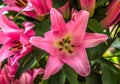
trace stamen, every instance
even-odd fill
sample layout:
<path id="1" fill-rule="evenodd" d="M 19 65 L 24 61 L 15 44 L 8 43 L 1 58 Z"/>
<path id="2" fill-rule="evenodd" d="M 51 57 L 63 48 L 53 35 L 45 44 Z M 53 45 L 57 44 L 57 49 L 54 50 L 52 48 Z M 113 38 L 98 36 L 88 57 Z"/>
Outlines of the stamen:
<path id="1" fill-rule="evenodd" d="M 68 43 L 71 43 L 71 40 L 69 40 Z"/>
<path id="2" fill-rule="evenodd" d="M 25 0 L 17 0 L 17 2 L 15 3 L 17 6 L 24 7 L 27 5 L 27 1 Z"/>
<path id="3" fill-rule="evenodd" d="M 71 47 L 77 47 L 75 45 L 71 45 Z"/>
<path id="4" fill-rule="evenodd" d="M 61 41 L 57 43 L 59 44 L 58 45 L 64 46 L 63 45 L 65 44 Z"/>
<path id="5" fill-rule="evenodd" d="M 64 48 L 59 48 L 59 51 L 62 51 L 63 49 Z"/>
<path id="6" fill-rule="evenodd" d="M 69 45 L 65 44 L 67 45 L 64 46 L 66 50 L 69 50 L 70 49 Z"/>
<path id="7" fill-rule="evenodd" d="M 22 49 L 22 44 L 18 41 L 14 40 L 16 41 L 12 41 L 13 45 L 14 46 L 9 49 L 10 50 L 16 51 Z"/>
<path id="8" fill-rule="evenodd" d="M 74 52 L 71 50 L 67 51 L 71 54 Z"/>
<path id="9" fill-rule="evenodd" d="M 64 38 L 60 41 L 56 44 L 58 44 L 60 48 L 59 47 L 59 51 L 62 51 L 63 49 L 69 53 L 72 54 L 73 53 L 72 48 L 73 47 L 75 47 L 75 45 L 72 45 L 70 44 L 71 42 L 69 35 L 68 37 Z"/>
<path id="10" fill-rule="evenodd" d="M 18 41 L 12 41 L 12 43 L 16 44 L 20 44 L 20 42 Z"/>
<path id="11" fill-rule="evenodd" d="M 22 46 L 20 45 L 18 46 L 14 46 L 8 50 L 17 50 L 22 49 Z"/>

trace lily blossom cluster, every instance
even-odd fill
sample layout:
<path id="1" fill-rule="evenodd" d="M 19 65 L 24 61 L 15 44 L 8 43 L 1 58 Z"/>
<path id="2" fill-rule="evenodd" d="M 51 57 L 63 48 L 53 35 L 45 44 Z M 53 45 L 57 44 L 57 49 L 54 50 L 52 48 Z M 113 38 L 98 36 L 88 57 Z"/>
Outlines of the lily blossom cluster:
<path id="1" fill-rule="evenodd" d="M 3 8 L 0 8 L 0 83 L 5 84 L 33 84 L 36 82 L 33 80 L 39 80 L 39 84 L 44 84 L 44 82 L 50 82 L 56 78 L 56 74 L 62 78 L 64 78 L 64 83 L 69 84 L 69 75 L 68 77 L 63 68 L 66 66 L 72 69 L 67 72 L 78 74 L 75 77 L 81 77 L 86 77 L 93 72 L 101 74 L 103 68 L 101 68 L 97 71 L 94 67 L 98 64 L 102 67 L 102 62 L 98 60 L 104 58 L 103 55 L 112 44 L 114 44 L 115 39 L 119 37 L 118 33 L 120 33 L 120 29 L 118 28 L 111 30 L 110 32 L 109 27 L 116 24 L 119 27 L 120 16 L 120 0 L 107 1 L 99 3 L 99 0 L 79 0 L 75 1 L 71 0 L 61 0 L 60 3 L 57 3 L 56 0 L 2 0 L 5 5 Z M 102 8 L 102 3 L 106 4 L 104 5 L 106 12 L 102 12 L 102 14 L 107 16 L 102 17 L 98 14 L 102 10 L 96 10 L 98 6 L 98 8 Z M 17 79 L 16 77 L 19 72 L 20 75 Z M 96 55 L 97 52 L 98 56 L 96 57 L 91 57 Z M 115 32 L 114 36 L 111 35 Z M 68 79 L 67 83 L 65 79 Z M 22 69 L 20 69 L 21 67 L 22 65 Z"/>
<path id="2" fill-rule="evenodd" d="M 0 62 L 1 62 L 7 58 L 11 56 L 13 56 L 13 64 L 20 59 L 30 52 L 32 51 L 33 47 L 30 43 L 29 41 L 30 37 L 35 35 L 35 33 L 32 29 L 34 26 L 34 24 L 30 22 L 25 22 L 21 25 L 23 25 L 25 29 L 22 29 L 18 27 L 15 23 L 9 20 L 6 16 L 2 15 L 0 17 L 1 18 L 0 21 L 1 21 L 0 26 L 1 27 L 0 34 L 1 39 L 0 40 L 0 44 L 2 44 L 3 45 L 0 50 Z"/>
<path id="3" fill-rule="evenodd" d="M 14 79 L 17 69 L 19 65 L 19 64 L 17 61 L 13 66 L 11 58 L 8 59 L 8 64 L 7 64 L 1 69 L 0 70 L 0 83 L 5 84 L 12 84 L 10 83 L 15 84 L 33 84 L 33 82 L 35 78 L 38 74 L 42 74 L 44 70 L 42 68 L 31 70 L 26 71 L 28 72 L 23 73 L 21 77 L 19 79 L 15 79 L 14 81 Z"/>

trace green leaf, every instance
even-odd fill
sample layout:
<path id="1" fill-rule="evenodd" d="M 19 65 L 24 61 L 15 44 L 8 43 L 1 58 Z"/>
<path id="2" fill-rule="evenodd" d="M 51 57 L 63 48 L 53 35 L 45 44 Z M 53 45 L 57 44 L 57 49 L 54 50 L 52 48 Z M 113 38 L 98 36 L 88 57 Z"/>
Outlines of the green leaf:
<path id="1" fill-rule="evenodd" d="M 117 38 L 112 44 L 111 46 L 116 48 L 120 49 L 120 38 Z"/>
<path id="2" fill-rule="evenodd" d="M 95 47 L 87 49 L 87 53 L 90 60 L 94 60 L 102 56 L 105 51 L 106 51 L 107 47 L 108 46 L 104 43 L 101 44 Z"/>
<path id="3" fill-rule="evenodd" d="M 86 77 L 86 84 L 102 84 L 101 75 L 99 73 L 91 72 L 89 76 Z"/>
<path id="4" fill-rule="evenodd" d="M 88 56 L 90 60 L 94 60 L 101 57 L 110 46 L 114 40 L 115 39 L 108 39 L 106 43 L 102 43 L 97 46 L 92 48 L 88 48 L 87 51 Z"/>
<path id="5" fill-rule="evenodd" d="M 61 71 L 56 74 L 50 77 L 49 82 L 49 84 L 65 84 L 65 78 L 66 78 L 64 73 Z"/>
<path id="6" fill-rule="evenodd" d="M 38 48 L 34 48 L 34 50 L 32 52 L 21 59 L 20 64 L 17 70 L 15 77 L 15 79 L 20 77 L 22 74 L 23 73 L 28 70 L 32 68 L 33 68 L 33 65 L 35 68 L 35 64 L 36 64 L 40 61 L 41 57 L 41 56 L 46 55 L 44 51 L 43 51 L 39 49 L 38 51 Z"/>
<path id="7" fill-rule="evenodd" d="M 113 70 L 111 66 L 111 68 L 108 67 L 104 64 L 101 65 L 102 71 L 102 83 L 105 84 L 116 84 L 117 80 L 117 73 L 114 69 Z"/>
<path id="8" fill-rule="evenodd" d="M 36 35 L 44 36 L 44 33 L 50 30 L 50 27 L 51 23 L 49 18 L 48 18 L 46 19 L 45 19 L 41 22 L 33 21 L 34 24 L 36 24 L 35 31 L 36 31 Z"/>
<path id="9" fill-rule="evenodd" d="M 118 65 L 116 65 L 108 60 L 103 58 L 101 58 L 96 61 L 100 63 L 101 63 L 102 69 L 102 80 L 103 84 L 120 84 L 120 80 L 119 82 L 120 78 L 120 69 Z M 117 68 L 117 66 L 118 66 L 118 67 Z"/>
<path id="10" fill-rule="evenodd" d="M 102 33 L 103 33 L 103 30 L 101 26 L 97 20 L 95 19 L 90 19 L 88 23 L 88 28 L 92 30 L 93 32 Z"/>
<path id="11" fill-rule="evenodd" d="M 80 0 L 70 0 L 70 5 L 72 9 L 73 7 L 76 11 L 78 9 L 78 5 L 80 5 L 78 1 Z"/>
<path id="12" fill-rule="evenodd" d="M 64 74 L 65 72 L 66 77 L 69 81 L 71 84 L 80 84 L 78 81 L 78 74 L 71 68 L 69 66 L 65 65 L 62 70 L 63 70 Z"/>
<path id="13" fill-rule="evenodd" d="M 4 4 L 3 3 L 2 0 L 0 0 L 0 5 Z"/>
<path id="14" fill-rule="evenodd" d="M 104 6 L 106 2 L 110 1 L 108 0 L 97 0 L 96 7 L 96 8 L 100 6 Z"/>
<path id="15" fill-rule="evenodd" d="M 58 8 L 64 5 L 67 1 L 68 0 L 52 0 L 53 3 L 53 7 Z"/>
<path id="16" fill-rule="evenodd" d="M 36 62 L 35 56 L 32 55 L 32 54 L 28 54 L 30 55 L 25 56 L 22 60 L 17 70 L 15 77 L 15 79 L 20 77 L 22 74 L 23 73 L 29 69 L 33 67 L 33 66 Z"/>

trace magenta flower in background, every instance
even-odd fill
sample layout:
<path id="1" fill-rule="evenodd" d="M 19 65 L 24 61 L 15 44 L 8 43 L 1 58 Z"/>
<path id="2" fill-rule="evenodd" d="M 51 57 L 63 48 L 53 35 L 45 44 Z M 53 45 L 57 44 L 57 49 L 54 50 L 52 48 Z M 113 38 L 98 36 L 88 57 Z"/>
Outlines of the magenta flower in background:
<path id="1" fill-rule="evenodd" d="M 0 50 L 0 62 L 1 62 L 5 59 L 11 56 L 13 56 L 13 64 L 21 58 L 27 54 L 32 51 L 33 47 L 30 43 L 29 41 L 30 37 L 35 35 L 35 33 L 32 29 L 35 25 L 33 23 L 29 22 L 25 22 L 21 25 L 23 25 L 25 29 L 22 29 L 18 27 L 15 23 L 9 20 L 6 16 L 2 15 L 0 15 L 0 29 L 1 27 L 0 34 L 0 44 L 2 44 L 2 46 Z"/>
<path id="2" fill-rule="evenodd" d="M 68 1 L 64 4 L 66 5 L 62 5 L 64 6 L 58 8 L 58 10 L 64 17 L 64 18 L 68 19 L 70 16 L 70 0 L 66 0 Z"/>
<path id="3" fill-rule="evenodd" d="M 28 0 L 2 0 L 3 2 L 9 5 L 17 6 L 22 7 L 26 7 L 28 2 Z"/>
<path id="4" fill-rule="evenodd" d="M 86 10 L 90 13 L 90 17 L 92 17 L 94 12 L 96 0 L 80 0 L 80 3 L 81 9 Z"/>
<path id="5" fill-rule="evenodd" d="M 14 79 L 17 69 L 19 65 L 19 63 L 17 62 L 14 64 L 12 64 L 12 59 L 10 58 L 8 58 L 8 64 L 5 65 L 0 71 L 0 83 L 3 84 L 33 84 L 33 82 L 35 78 L 38 74 L 41 74 L 45 71 L 41 68 L 32 70 L 29 70 L 23 73 L 19 79 L 15 79 L 14 81 Z"/>
<path id="6" fill-rule="evenodd" d="M 31 0 L 31 2 L 36 12 L 39 16 L 43 16 L 47 14 L 49 14 L 50 10 L 50 9 L 52 6 L 52 0 Z"/>
<path id="7" fill-rule="evenodd" d="M 120 21 L 120 0 L 113 0 L 107 8 L 106 11 L 106 16 L 101 22 L 101 24 L 103 28 L 107 28 L 111 26 L 119 21 Z"/>
<path id="8" fill-rule="evenodd" d="M 36 1 L 32 0 L 11 0 L 13 1 L 8 0 L 4 0 L 2 1 L 8 5 L 0 9 L 0 13 L 4 12 L 5 11 L 10 11 L 21 12 L 23 14 L 36 19 L 41 21 L 42 20 L 41 16 L 43 16 L 47 14 L 49 14 L 50 9 L 52 5 L 52 1 L 51 0 L 47 1 L 44 1 L 40 0 L 42 1 L 38 0 L 40 1 L 34 0 Z"/>
<path id="9" fill-rule="evenodd" d="M 30 38 L 30 42 L 35 46 L 40 48 L 44 50 L 50 54 L 49 59 L 48 59 L 44 74 L 44 79 L 47 79 L 52 75 L 56 73 L 61 69 L 64 64 L 64 63 L 70 66 L 79 74 L 83 76 L 87 76 L 90 72 L 90 67 L 86 52 L 85 48 L 88 48 L 93 47 L 106 40 L 107 40 L 107 36 L 103 34 L 93 33 L 89 33 L 85 32 L 86 30 L 88 20 L 89 16 L 89 14 L 87 11 L 83 10 L 77 13 L 77 12 L 72 15 L 73 17 L 74 15 L 74 20 L 72 20 L 67 23 L 66 24 L 62 16 L 56 9 L 52 8 L 50 12 L 51 24 L 52 22 L 51 30 L 45 33 L 44 36 L 45 37 L 34 36 Z"/>

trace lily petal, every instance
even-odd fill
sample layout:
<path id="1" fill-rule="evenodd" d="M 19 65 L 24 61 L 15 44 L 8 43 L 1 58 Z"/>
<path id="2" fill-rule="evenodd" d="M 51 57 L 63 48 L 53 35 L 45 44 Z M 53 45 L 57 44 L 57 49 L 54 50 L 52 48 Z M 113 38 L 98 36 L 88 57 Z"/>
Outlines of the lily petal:
<path id="1" fill-rule="evenodd" d="M 40 68 L 38 69 L 34 69 L 33 72 L 33 77 L 31 78 L 35 79 L 35 78 L 38 74 L 42 74 L 44 71 L 44 69 Z"/>
<path id="2" fill-rule="evenodd" d="M 47 62 L 46 69 L 45 67 L 44 77 L 42 78 L 47 79 L 52 75 L 58 72 L 62 67 L 64 63 L 61 61 L 60 60 L 57 56 L 50 56 Z"/>
<path id="3" fill-rule="evenodd" d="M 2 14 L 6 11 L 12 11 L 19 12 L 24 11 L 22 8 L 14 6 L 10 6 L 8 5 L 0 9 L 0 14 Z M 23 14 L 30 17 L 37 19 L 38 18 L 38 14 L 37 16 L 36 12 L 32 11 L 26 11 L 21 14 Z"/>
<path id="4" fill-rule="evenodd" d="M 68 1 L 64 4 L 66 5 L 62 5 L 64 6 L 58 8 L 58 10 L 64 17 L 64 18 L 68 19 L 70 16 L 70 0 L 66 0 Z"/>
<path id="5" fill-rule="evenodd" d="M 72 35 L 74 31 L 74 36 L 77 37 L 75 36 L 79 36 L 79 37 L 82 41 L 85 34 L 86 29 L 89 16 L 89 13 L 87 11 L 83 10 L 81 10 L 81 11 L 75 14 L 74 17 L 74 22 L 73 20 L 67 23 L 67 25 L 66 25 Z"/>
<path id="6" fill-rule="evenodd" d="M 47 14 L 49 14 L 50 10 L 50 9 L 52 6 L 52 0 L 31 0 L 31 2 L 36 12 L 39 16 L 43 16 Z"/>
<path id="7" fill-rule="evenodd" d="M 53 54 L 58 53 L 56 48 L 53 46 L 53 42 L 51 41 L 38 36 L 34 36 L 30 38 L 30 43 L 35 46 L 46 51 L 47 52 L 52 53 L 52 55 L 55 55 Z"/>
<path id="8" fill-rule="evenodd" d="M 0 19 L 1 17 L 0 22 L 0 26 L 3 32 L 5 33 L 9 33 L 14 32 L 18 33 L 22 32 L 20 28 L 13 22 L 8 19 L 5 15 L 0 15 Z"/>
<path id="9" fill-rule="evenodd" d="M 53 8 L 52 7 L 50 13 L 51 15 L 50 16 L 52 25 L 51 26 L 52 29 L 56 31 L 60 30 L 60 29 L 64 24 L 65 26 L 65 22 L 62 15 L 55 9 Z"/>
<path id="10" fill-rule="evenodd" d="M 0 30 L 0 44 L 4 44 L 9 40 L 11 39 Z"/>
<path id="11" fill-rule="evenodd" d="M 64 55 L 61 59 L 62 61 L 70 66 L 78 73 L 79 73 L 79 75 L 83 76 L 87 76 L 90 72 L 90 67 L 86 52 L 84 48 L 80 47 L 81 48 L 77 48 L 76 51 L 77 51 L 75 56 L 69 56 L 71 55 L 65 56 Z"/>
<path id="12" fill-rule="evenodd" d="M 94 12 L 96 0 L 78 0 L 80 1 L 81 9 L 86 10 L 90 13 L 90 17 L 92 17 Z"/>
<path id="13" fill-rule="evenodd" d="M 15 2 L 16 4 L 16 0 L 1 0 L 5 3 L 11 5 L 16 5 Z"/>
<path id="14" fill-rule="evenodd" d="M 8 57 L 12 56 L 14 54 L 12 53 L 8 50 L 10 48 L 6 45 L 3 45 L 0 50 L 0 62 L 1 62 L 7 58 Z"/>
<path id="15" fill-rule="evenodd" d="M 119 17 L 120 11 L 120 0 L 113 0 L 107 8 L 106 15 L 106 17 L 100 22 L 103 28 L 107 28 L 113 25 L 112 23 L 116 23 L 120 20 L 119 19 L 117 20 L 115 19 Z M 116 21 L 115 22 L 115 20 L 116 20 Z"/>
<path id="16" fill-rule="evenodd" d="M 95 46 L 107 40 L 108 38 L 108 36 L 104 34 L 92 33 L 86 33 L 83 41 L 81 45 L 82 45 L 86 48 L 94 47 Z"/>
<path id="17" fill-rule="evenodd" d="M 25 29 L 24 33 L 26 33 L 34 27 L 36 26 L 31 22 L 23 22 L 22 25 L 23 25 Z"/>

